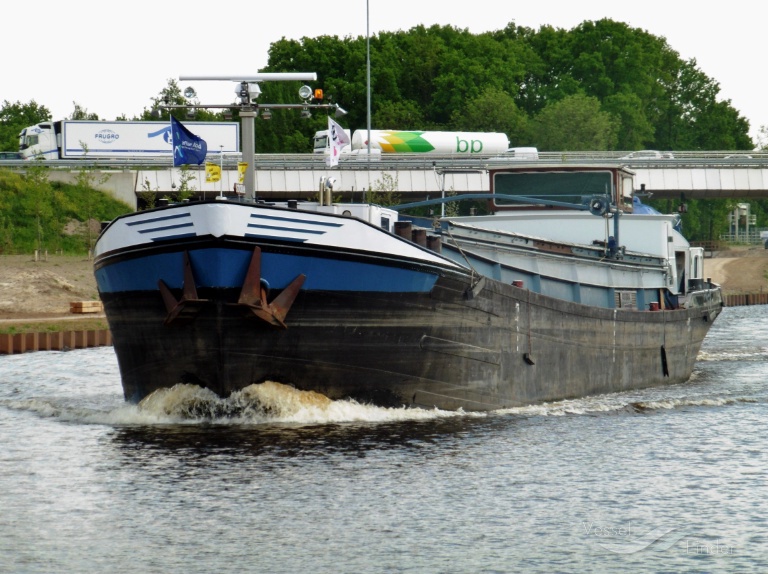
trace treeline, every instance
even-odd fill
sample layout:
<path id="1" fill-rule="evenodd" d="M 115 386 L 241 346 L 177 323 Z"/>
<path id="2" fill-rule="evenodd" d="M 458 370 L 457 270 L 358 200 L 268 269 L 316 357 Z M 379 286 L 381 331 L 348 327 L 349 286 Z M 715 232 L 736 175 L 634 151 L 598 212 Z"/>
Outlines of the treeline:
<path id="1" fill-rule="evenodd" d="M 501 30 L 478 34 L 450 26 L 415 27 L 407 31 L 383 32 L 370 38 L 371 128 L 384 129 L 499 131 L 507 134 L 513 146 L 535 146 L 544 151 L 664 149 L 669 150 L 753 150 L 748 121 L 726 100 L 719 100 L 720 85 L 697 67 L 696 59 L 683 60 L 664 38 L 610 19 L 585 22 L 569 30 L 544 26 L 537 30 L 509 24 Z M 319 74 L 314 87 L 323 88 L 326 101 L 335 101 L 350 113 L 339 122 L 353 130 L 367 127 L 367 41 L 365 37 L 320 36 L 315 38 L 283 39 L 271 44 L 266 72 L 306 71 Z M 325 113 L 317 112 L 307 121 L 294 110 L 273 110 L 272 120 L 258 123 L 256 148 L 259 153 L 299 153 L 311 151 L 311 136 L 326 125 Z M 0 113 L 0 149 L 16 150 L 19 130 L 51 117 L 43 104 L 5 102 Z M 168 119 L 168 111 L 155 112 L 159 104 L 211 103 L 185 99 L 175 80 L 170 80 L 146 108 L 130 119 Z M 263 83 L 259 103 L 298 103 L 298 83 Z M 190 120 L 223 119 L 225 111 L 198 110 Z M 100 119 L 76 104 L 71 119 Z M 173 112 L 183 120 L 184 111 Z M 237 121 L 237 109 L 230 110 Z"/>
<path id="2" fill-rule="evenodd" d="M 545 151 L 662 149 L 666 150 L 753 150 L 748 121 L 727 101 L 718 101 L 720 85 L 701 71 L 694 60 L 683 60 L 665 39 L 606 18 L 595 22 L 588 21 L 568 31 L 545 26 L 536 31 L 510 23 L 500 31 L 476 34 L 449 26 L 416 27 L 406 31 L 384 32 L 370 38 L 371 70 L 371 128 L 497 131 L 506 133 L 514 146 L 533 145 Z M 296 40 L 283 39 L 271 45 L 268 71 L 316 71 L 326 95 L 350 112 L 340 123 L 353 129 L 366 128 L 366 38 L 323 36 Z M 258 151 L 307 151 L 307 137 L 323 127 L 324 115 L 303 126 L 296 113 L 284 112 L 287 117 L 270 125 L 259 124 Z M 267 84 L 259 101 L 272 101 L 271 97 L 296 101 L 295 86 Z"/>

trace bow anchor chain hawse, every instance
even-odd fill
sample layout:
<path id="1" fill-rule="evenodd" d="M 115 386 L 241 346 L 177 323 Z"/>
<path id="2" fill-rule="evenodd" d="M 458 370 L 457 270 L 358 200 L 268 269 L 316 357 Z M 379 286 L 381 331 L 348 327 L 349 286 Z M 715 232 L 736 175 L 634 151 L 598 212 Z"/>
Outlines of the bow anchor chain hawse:
<path id="1" fill-rule="evenodd" d="M 266 282 L 261 280 L 261 249 L 255 246 L 237 303 L 227 305 L 246 308 L 249 312 L 249 316 L 254 316 L 271 325 L 285 329 L 287 326 L 284 321 L 306 278 L 304 274 L 298 275 L 270 304 L 267 300 Z M 210 299 L 200 299 L 197 293 L 195 280 L 188 253 L 184 252 L 184 275 L 181 298 L 177 301 L 170 289 L 161 278 L 158 282 L 158 287 L 161 293 L 167 312 L 163 325 L 170 325 L 176 323 L 187 323 L 193 320 L 205 305 L 212 303 Z"/>

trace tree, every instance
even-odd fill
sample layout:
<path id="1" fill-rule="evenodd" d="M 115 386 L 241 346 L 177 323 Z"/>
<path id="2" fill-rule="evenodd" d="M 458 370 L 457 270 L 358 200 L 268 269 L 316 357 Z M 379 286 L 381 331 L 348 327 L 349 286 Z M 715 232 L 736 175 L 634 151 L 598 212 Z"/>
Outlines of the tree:
<path id="1" fill-rule="evenodd" d="M 275 72 L 294 71 L 299 70 L 316 72 L 319 80 L 314 86 L 324 89 L 324 103 L 337 103 L 350 112 L 345 119 L 353 126 L 360 127 L 366 124 L 366 47 L 364 38 L 346 38 L 342 40 L 335 36 L 322 36 L 315 38 L 303 38 L 299 40 L 281 40 L 271 45 L 268 64 L 264 71 Z M 259 98 L 259 102 L 284 103 L 298 103 L 297 92 L 301 84 L 294 82 L 275 82 L 262 84 L 262 94 Z M 314 112 L 312 121 L 302 121 L 297 112 L 291 110 L 290 115 L 301 122 L 297 129 L 306 135 L 308 143 L 315 130 L 325 128 L 314 122 L 315 117 L 321 118 L 321 114 Z M 374 69 L 372 65 L 372 84 L 376 82 Z M 281 136 L 274 131 L 275 141 Z M 268 150 L 280 152 L 285 150 L 279 149 Z M 265 126 L 269 130 L 274 126 Z"/>
<path id="2" fill-rule="evenodd" d="M 159 191 L 159 186 L 152 187 L 149 180 L 145 178 L 145 181 L 141 183 L 140 187 L 141 191 L 137 191 L 137 195 L 141 203 L 139 210 L 144 209 L 152 209 L 155 207 L 157 200 L 157 194 Z"/>
<path id="3" fill-rule="evenodd" d="M 736 201 L 730 199 L 689 199 L 685 201 L 687 205 L 687 212 L 681 215 L 683 235 L 690 241 L 717 241 L 721 235 L 728 233 L 728 215 L 733 209 Z M 682 200 L 672 199 L 650 199 L 643 201 L 663 213 L 675 213 Z"/>
<path id="4" fill-rule="evenodd" d="M 667 89 L 675 75 L 680 60 L 678 54 L 669 47 L 665 39 L 654 36 L 645 31 L 631 28 L 625 23 L 603 19 L 595 22 L 586 21 L 569 32 L 563 40 L 568 47 L 567 58 L 560 62 L 567 74 L 578 82 L 578 90 L 599 100 L 604 110 L 613 113 L 621 123 L 617 145 L 621 149 L 639 149 L 645 147 L 670 149 L 657 141 L 658 124 L 664 116 L 669 98 Z"/>
<path id="5" fill-rule="evenodd" d="M 418 130 L 423 129 L 425 122 L 423 113 L 417 104 L 410 100 L 403 100 L 399 101 L 391 102 L 386 101 L 377 107 L 376 112 L 372 114 L 372 127 L 376 125 L 376 129 L 385 129 Z"/>
<path id="6" fill-rule="evenodd" d="M 534 143 L 542 150 L 574 151 L 585 150 L 611 150 L 615 148 L 619 126 L 618 120 L 611 114 L 602 110 L 597 98 L 578 94 L 549 105 L 536 117 L 533 123 Z"/>
<path id="7" fill-rule="evenodd" d="M 392 175 L 386 172 L 381 174 L 381 178 L 373 182 L 365 200 L 371 203 L 383 206 L 391 206 L 400 204 L 400 196 L 397 192 L 399 187 L 399 183 L 397 175 Z"/>
<path id="8" fill-rule="evenodd" d="M 69 119 L 74 120 L 99 120 L 99 116 L 94 113 L 90 113 L 76 102 L 73 102 L 74 110 Z"/>
<path id="9" fill-rule="evenodd" d="M 494 87 L 487 87 L 482 93 L 475 98 L 468 101 L 462 109 L 454 113 L 451 124 L 458 130 L 475 131 L 504 132 L 515 145 L 523 145 L 530 142 L 530 134 L 527 116 L 516 105 L 513 97 L 504 91 Z"/>
<path id="10" fill-rule="evenodd" d="M 146 121 L 155 120 L 170 120 L 171 111 L 162 107 L 168 105 L 177 105 L 181 106 L 187 104 L 187 100 L 182 93 L 180 88 L 176 80 L 169 78 L 165 87 L 161 89 L 157 96 L 150 98 L 152 104 L 150 109 L 144 108 L 139 117 L 135 117 L 134 120 L 142 120 Z M 174 110 L 174 116 L 179 117 L 178 111 Z"/>
<path id="11" fill-rule="evenodd" d="M 196 187 L 191 183 L 197 179 L 196 174 L 189 165 L 182 165 L 180 168 L 179 179 L 180 177 L 179 185 L 171 195 L 170 199 L 175 202 L 181 202 L 194 196 L 194 192 L 196 191 Z M 201 169 L 197 168 L 197 173 L 200 173 Z"/>
<path id="12" fill-rule="evenodd" d="M 538 32 L 531 29 L 518 27 L 511 24 L 502 32 L 505 37 L 514 38 L 523 43 L 532 54 L 524 60 L 526 66 L 516 99 L 518 106 L 531 117 L 540 112 L 545 106 L 566 96 L 577 92 L 579 88 L 578 82 L 570 73 L 572 58 L 568 41 L 568 32 L 548 26 L 542 26 Z"/>
<path id="13" fill-rule="evenodd" d="M 643 111 L 643 102 L 637 94 L 629 92 L 621 92 L 607 97 L 603 102 L 602 109 L 611 113 L 620 121 L 621 127 L 618 132 L 617 149 L 624 150 L 636 150 L 648 147 L 647 143 L 653 141 L 655 130 L 647 115 Z"/>
<path id="14" fill-rule="evenodd" d="M 731 106 L 730 101 L 717 101 L 720 90 L 719 84 L 699 70 L 695 59 L 680 63 L 677 73 L 669 87 L 669 103 L 664 121 L 660 122 L 657 137 L 666 139 L 663 149 L 713 150 L 753 149 L 754 145 L 748 135 L 749 123 Z"/>
<path id="15" fill-rule="evenodd" d="M 11 103 L 5 100 L 0 111 L 0 150 L 7 151 L 15 151 L 19 149 L 19 135 L 22 129 L 51 119 L 51 113 L 46 107 L 39 105 L 33 100 L 28 103 L 24 104 L 20 102 Z"/>
<path id="16" fill-rule="evenodd" d="M 417 26 L 406 31 L 384 32 L 371 37 L 371 111 L 373 128 L 448 130 L 462 125 L 470 129 L 503 129 L 513 141 L 525 141 L 526 125 L 538 116 L 539 136 L 543 136 L 543 111 L 568 98 L 579 96 L 595 98 L 600 112 L 589 129 L 584 117 L 568 119 L 564 126 L 579 125 L 579 134 L 569 134 L 567 128 L 547 133 L 547 149 L 571 149 L 577 139 L 580 145 L 599 145 L 592 149 L 678 149 L 749 148 L 748 125 L 728 101 L 718 102 L 719 85 L 696 69 L 695 61 L 684 62 L 664 38 L 610 19 L 584 22 L 570 31 L 543 25 L 538 31 L 510 24 L 498 32 L 475 34 L 449 26 Z M 352 130 L 367 127 L 366 61 L 365 38 L 324 36 L 274 42 L 270 49 L 268 71 L 311 70 L 318 72 L 318 84 L 349 112 L 345 122 Z M 286 126 L 263 126 L 257 147 L 260 152 L 286 152 L 288 142 L 296 146 L 298 132 L 309 142 L 313 131 L 325 128 L 313 119 L 300 125 L 289 119 Z M 473 116 L 470 103 L 487 111 Z M 518 112 L 508 103 L 511 98 Z"/>

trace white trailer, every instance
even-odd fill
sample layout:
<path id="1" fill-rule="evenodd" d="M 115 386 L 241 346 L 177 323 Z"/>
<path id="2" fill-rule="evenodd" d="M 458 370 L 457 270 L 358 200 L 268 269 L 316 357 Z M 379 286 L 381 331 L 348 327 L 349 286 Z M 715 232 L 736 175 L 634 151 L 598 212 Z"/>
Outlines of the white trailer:
<path id="1" fill-rule="evenodd" d="M 379 150 L 383 153 L 427 153 L 449 155 L 474 155 L 497 154 L 506 152 L 509 147 L 509 141 L 506 134 L 485 132 L 457 132 L 388 130 L 370 130 L 370 146 L 372 150 Z M 368 148 L 368 131 L 361 129 L 355 131 L 352 137 L 352 150 L 362 150 Z"/>
<path id="2" fill-rule="evenodd" d="M 44 122 L 24 129 L 20 134 L 19 149 L 24 159 L 107 159 L 172 158 L 172 141 L 170 121 L 103 121 L 63 120 L 54 122 Z M 240 151 L 240 127 L 238 122 L 184 122 L 185 126 L 193 133 L 206 141 L 209 156 L 223 153 L 236 153 Z"/>
<path id="3" fill-rule="evenodd" d="M 480 155 L 506 153 L 509 145 L 508 137 L 504 133 L 473 132 L 409 131 L 403 130 L 371 130 L 371 156 L 390 153 L 430 153 L 444 155 Z M 365 153 L 368 148 L 368 131 L 364 129 L 357 130 L 350 135 L 350 130 L 345 129 L 352 143 L 341 149 L 342 154 L 356 154 Z M 327 129 L 316 132 L 313 141 L 313 153 L 329 153 L 329 147 Z"/>

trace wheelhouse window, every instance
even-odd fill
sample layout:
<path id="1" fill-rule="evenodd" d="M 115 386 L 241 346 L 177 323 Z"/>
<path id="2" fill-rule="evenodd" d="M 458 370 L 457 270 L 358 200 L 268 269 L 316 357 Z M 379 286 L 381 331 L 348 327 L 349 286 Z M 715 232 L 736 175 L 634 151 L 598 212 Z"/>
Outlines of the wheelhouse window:
<path id="1" fill-rule="evenodd" d="M 569 172 L 550 171 L 540 172 L 504 172 L 496 173 L 494 177 L 494 194 L 519 197 L 520 201 L 506 199 L 499 197 L 493 199 L 495 205 L 504 207 L 537 205 L 536 200 L 545 200 L 586 206 L 593 196 L 605 196 L 612 201 L 614 196 L 613 191 L 613 174 L 609 171 L 591 171 Z M 631 206 L 631 194 L 629 200 Z"/>

